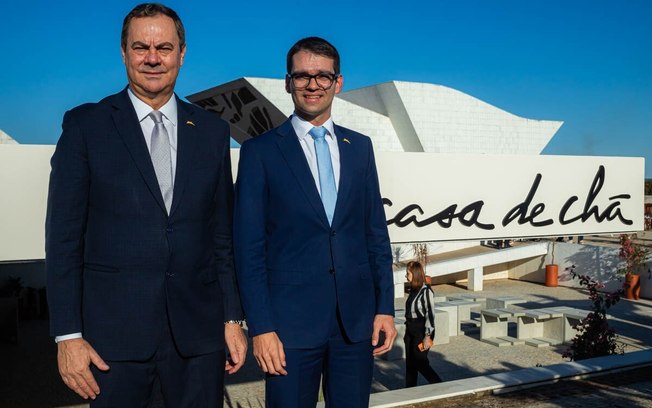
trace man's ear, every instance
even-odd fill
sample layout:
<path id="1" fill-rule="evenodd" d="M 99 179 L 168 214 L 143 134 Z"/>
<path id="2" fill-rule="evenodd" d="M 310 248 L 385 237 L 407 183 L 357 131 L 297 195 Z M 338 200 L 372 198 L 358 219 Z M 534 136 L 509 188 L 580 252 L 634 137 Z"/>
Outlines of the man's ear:
<path id="1" fill-rule="evenodd" d="M 183 65 L 184 59 L 186 52 L 187 49 L 185 44 L 181 47 L 180 55 L 180 59 L 179 66 L 181 67 Z"/>
<path id="2" fill-rule="evenodd" d="M 343 85 L 343 77 L 341 74 L 337 77 L 335 85 L 335 94 L 339 94 L 341 92 Z"/>

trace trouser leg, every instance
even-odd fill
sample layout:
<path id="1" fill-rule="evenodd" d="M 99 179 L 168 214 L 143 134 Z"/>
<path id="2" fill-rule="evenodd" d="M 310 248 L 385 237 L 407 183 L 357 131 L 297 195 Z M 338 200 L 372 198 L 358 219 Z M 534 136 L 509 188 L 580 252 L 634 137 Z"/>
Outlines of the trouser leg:
<path id="1" fill-rule="evenodd" d="M 144 362 L 106 361 L 111 370 L 104 372 L 99 370 L 93 366 L 91 370 L 97 382 L 100 389 L 100 393 L 96 399 L 90 402 L 90 408 L 101 408 L 124 407 L 145 408 L 149 407 L 152 401 L 153 387 L 156 377 L 156 370 L 153 359 Z"/>
<path id="2" fill-rule="evenodd" d="M 371 344 L 371 338 L 358 342 L 352 342 L 347 338 L 340 319 L 336 318 L 333 324 L 332 334 L 328 341 L 323 373 L 323 386 L 326 408 L 368 408 L 373 372 L 373 348 Z"/>
<path id="3" fill-rule="evenodd" d="M 417 381 L 418 371 L 415 359 L 414 357 L 417 352 L 418 354 L 418 346 L 419 340 L 414 336 L 412 336 L 406 328 L 406 334 L 404 338 L 406 354 L 406 387 L 413 387 L 417 385 Z"/>
<path id="4" fill-rule="evenodd" d="M 156 367 L 161 384 L 161 389 L 166 407 L 200 408 L 205 407 L 223 407 L 223 401 L 225 354 L 224 350 L 192 357 L 184 357 L 179 353 L 168 330 L 155 357 Z"/>
<path id="5" fill-rule="evenodd" d="M 265 403 L 267 408 L 314 408 L 317 402 L 319 387 L 325 352 L 325 346 L 313 349 L 285 349 L 287 375 L 267 375 L 265 387 Z"/>
<path id="6" fill-rule="evenodd" d="M 421 373 L 430 384 L 435 383 L 441 382 L 442 380 L 430 365 L 427 355 L 428 355 L 428 350 L 424 350 L 423 352 L 418 352 L 415 357 L 417 370 Z"/>

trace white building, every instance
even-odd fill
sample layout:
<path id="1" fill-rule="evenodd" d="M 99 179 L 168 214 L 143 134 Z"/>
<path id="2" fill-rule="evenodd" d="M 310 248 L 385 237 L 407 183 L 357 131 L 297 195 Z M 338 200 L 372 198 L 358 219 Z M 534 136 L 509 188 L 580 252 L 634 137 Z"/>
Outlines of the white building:
<path id="1" fill-rule="evenodd" d="M 17 142 L 6 133 L 0 129 L 0 144 L 17 144 Z"/>
<path id="2" fill-rule="evenodd" d="M 564 122 L 521 118 L 464 93 L 441 85 L 396 81 L 392 81 L 340 93 L 335 99 L 332 112 L 336 123 L 372 137 L 375 151 L 421 152 L 458 154 L 506 154 L 539 155 Z M 241 143 L 279 125 L 293 113 L 293 101 L 285 90 L 284 80 L 245 77 L 232 81 L 187 97 L 189 101 L 217 114 L 230 123 L 233 138 Z M 428 253 L 433 254 L 477 246 L 478 242 L 468 241 L 428 243 Z M 482 264 L 479 260 L 470 270 L 474 277 L 469 285 L 478 291 L 482 289 Z M 393 250 L 396 260 L 414 257 L 412 245 L 396 245 Z M 404 271 L 397 271 L 395 275 L 396 293 L 402 294 Z M 468 269 L 466 265 L 448 266 L 444 275 Z M 499 268 L 491 275 L 495 278 L 507 278 L 506 268 Z M 466 279 L 466 272 L 460 272 L 443 279 Z M 542 254 L 546 249 L 537 248 Z"/>
<path id="3" fill-rule="evenodd" d="M 372 137 L 377 151 L 396 151 L 446 153 L 511 154 L 539 154 L 564 122 L 557 121 L 536 120 L 519 117 L 459 91 L 441 85 L 396 81 L 392 81 L 339 93 L 333 105 L 333 115 L 337 123 Z M 216 113 L 231 124 L 232 136 L 240 143 L 281 124 L 293 111 L 292 99 L 285 91 L 284 80 L 257 78 L 241 78 L 234 81 L 188 96 L 188 100 Z"/>

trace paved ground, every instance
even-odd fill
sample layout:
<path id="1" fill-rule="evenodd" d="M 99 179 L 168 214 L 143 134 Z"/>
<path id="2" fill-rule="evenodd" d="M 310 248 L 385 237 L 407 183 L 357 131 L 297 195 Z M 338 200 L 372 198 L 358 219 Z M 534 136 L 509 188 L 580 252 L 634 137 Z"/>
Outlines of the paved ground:
<path id="1" fill-rule="evenodd" d="M 59 380 L 56 370 L 56 348 L 47 334 L 47 321 L 25 321 L 21 323 L 20 341 L 18 345 L 0 344 L 0 408 L 39 407 L 59 407 L 83 404 L 85 402 L 71 394 Z M 565 346 L 539 349 L 528 346 L 504 347 L 499 348 L 480 342 L 478 329 L 468 329 L 463 336 L 452 337 L 449 344 L 435 346 L 429 354 L 433 366 L 444 380 L 453 380 L 523 368 L 560 363 Z M 594 391 L 589 391 L 583 398 L 579 393 L 576 400 L 568 400 L 561 404 L 544 400 L 535 403 L 526 399 L 533 391 L 526 391 L 520 398 L 517 393 L 510 396 L 490 397 L 486 403 L 495 405 L 479 405 L 477 400 L 472 404 L 483 407 L 522 407 L 537 408 L 561 406 L 608 406 L 595 403 L 594 398 L 602 398 L 614 406 L 616 400 L 624 397 L 631 398 L 626 407 L 650 407 L 638 400 L 640 394 L 642 401 L 649 401 L 652 387 L 649 378 L 623 386 L 599 385 L 596 379 Z M 527 308 L 562 305 L 588 309 L 589 303 L 586 294 L 578 290 L 569 288 L 549 288 L 542 285 L 510 280 L 486 281 L 484 294 L 520 295 L 529 301 L 522 306 Z M 626 352 L 652 347 L 652 300 L 631 301 L 623 300 L 614 307 L 611 321 L 626 346 Z M 227 379 L 227 407 L 250 408 L 263 406 L 263 379 L 251 355 L 241 373 Z M 404 364 L 402 360 L 391 362 L 377 359 L 375 367 L 373 393 L 402 388 L 404 383 Z M 438 295 L 466 292 L 466 288 L 453 285 L 438 285 L 433 287 Z M 570 393 L 560 384 L 549 386 L 552 396 Z M 404 299 L 398 299 L 396 303 L 397 309 L 403 309 Z"/>
<path id="2" fill-rule="evenodd" d="M 580 380 L 570 380 L 514 392 L 498 395 L 480 395 L 474 398 L 449 399 L 442 401 L 426 403 L 415 405 L 407 405 L 402 408 L 424 408 L 428 407 L 465 408 L 470 406 L 482 408 L 513 408 L 526 407 L 531 408 L 576 407 L 607 408 L 620 407 L 625 408 L 652 407 L 652 367 L 647 367 L 643 370 L 623 372 Z"/>

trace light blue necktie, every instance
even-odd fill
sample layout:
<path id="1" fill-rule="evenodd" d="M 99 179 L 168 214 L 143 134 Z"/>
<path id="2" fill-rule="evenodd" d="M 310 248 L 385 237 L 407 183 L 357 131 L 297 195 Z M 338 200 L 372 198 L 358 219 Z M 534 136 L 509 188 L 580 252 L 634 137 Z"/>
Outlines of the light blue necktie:
<path id="1" fill-rule="evenodd" d="M 314 127 L 308 132 L 314 140 L 319 175 L 320 191 L 322 201 L 330 226 L 332 223 L 337 197 L 337 191 L 329 147 L 325 137 L 327 129 L 323 127 Z"/>

